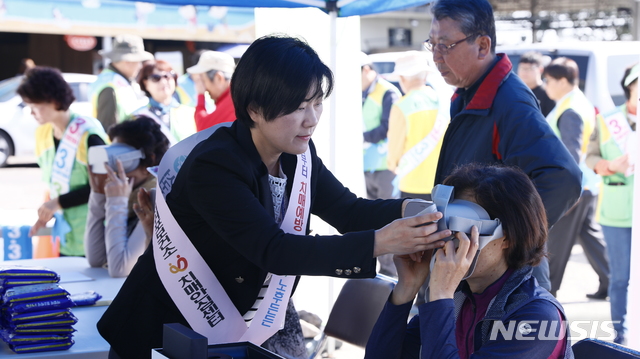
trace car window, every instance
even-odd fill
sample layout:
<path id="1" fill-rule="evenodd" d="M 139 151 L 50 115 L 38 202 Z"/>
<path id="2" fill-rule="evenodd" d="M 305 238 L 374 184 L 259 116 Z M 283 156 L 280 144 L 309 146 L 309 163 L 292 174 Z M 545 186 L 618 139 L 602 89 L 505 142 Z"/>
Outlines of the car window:
<path id="1" fill-rule="evenodd" d="M 88 102 L 89 101 L 88 96 L 89 98 L 88 92 L 89 84 L 87 83 L 79 82 L 77 83 L 69 83 L 70 86 L 76 99 L 76 101 L 84 102 Z"/>
<path id="2" fill-rule="evenodd" d="M 589 60 L 589 56 L 565 55 L 561 56 L 554 52 L 540 51 L 543 55 L 550 56 L 552 60 L 559 57 L 566 57 L 571 59 L 575 61 L 579 69 L 579 86 L 580 90 L 584 91 L 585 87 L 585 81 Z M 513 65 L 514 72 L 517 72 L 517 68 L 521 57 L 519 54 L 509 54 L 509 58 Z"/>
<path id="3" fill-rule="evenodd" d="M 608 57 L 607 66 L 608 71 L 607 82 L 608 89 L 613 101 L 617 107 L 627 101 L 621 85 L 623 75 L 626 68 L 638 62 L 638 55 L 617 55 Z"/>
<path id="4" fill-rule="evenodd" d="M 16 91 L 21 81 L 22 76 L 17 76 L 0 82 L 0 102 L 8 101 L 16 95 Z"/>
<path id="5" fill-rule="evenodd" d="M 395 62 L 374 62 L 373 64 L 375 69 L 377 73 L 382 74 L 388 74 L 393 72 L 395 67 Z"/>

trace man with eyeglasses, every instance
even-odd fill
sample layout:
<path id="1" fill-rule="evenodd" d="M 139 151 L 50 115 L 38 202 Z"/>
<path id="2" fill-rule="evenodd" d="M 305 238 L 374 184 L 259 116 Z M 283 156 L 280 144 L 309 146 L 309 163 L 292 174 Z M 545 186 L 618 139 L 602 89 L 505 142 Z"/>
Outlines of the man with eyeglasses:
<path id="1" fill-rule="evenodd" d="M 444 137 L 435 177 L 435 184 L 441 184 L 455 167 L 469 163 L 500 163 L 519 167 L 533 180 L 545 206 L 549 226 L 553 225 L 579 198 L 581 191 L 581 171 L 561 141 L 557 138 L 541 113 L 537 100 L 531 91 L 512 71 L 512 65 L 507 54 L 495 54 L 496 34 L 492 7 L 487 0 L 437 0 L 430 5 L 433 18 L 429 38 L 423 45 L 432 52 L 435 64 L 447 83 L 457 88 L 450 107 L 451 120 Z M 546 260 L 532 273 L 543 287 L 550 289 L 548 264 Z"/>
<path id="2" fill-rule="evenodd" d="M 198 93 L 195 114 L 195 119 L 197 131 L 201 131 L 220 123 L 227 122 L 232 122 L 236 120 L 235 110 L 230 93 L 230 80 L 235 68 L 235 62 L 233 57 L 226 53 L 215 51 L 206 51 L 201 54 L 197 64 L 191 67 L 187 68 L 187 73 L 200 76 L 195 79 L 196 90 Z M 215 102 L 215 109 L 211 114 L 206 110 L 205 90 Z"/>
<path id="3" fill-rule="evenodd" d="M 136 110 L 147 104 L 148 100 L 141 91 L 135 79 L 142 67 L 142 62 L 153 60 L 154 56 L 144 50 L 143 38 L 135 35 L 119 35 L 114 39 L 111 51 L 100 50 L 99 54 L 107 58 L 112 62 L 102 71 L 90 88 L 93 116 L 98 119 L 106 130 L 112 125 L 123 121 Z"/>

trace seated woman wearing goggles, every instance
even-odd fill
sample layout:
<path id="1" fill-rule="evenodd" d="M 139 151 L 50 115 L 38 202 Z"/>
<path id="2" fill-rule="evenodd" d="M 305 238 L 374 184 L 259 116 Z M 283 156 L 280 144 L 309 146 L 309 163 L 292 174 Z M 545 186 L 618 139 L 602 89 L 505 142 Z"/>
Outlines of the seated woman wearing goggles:
<path id="1" fill-rule="evenodd" d="M 138 204 L 138 192 L 149 190 L 156 187 L 156 179 L 146 168 L 157 165 L 169 147 L 169 142 L 155 121 L 147 117 L 140 117 L 110 127 L 108 134 L 114 146 L 124 147 L 120 156 L 124 161 L 116 159 L 104 165 L 107 174 L 94 173 L 95 166 L 90 174 L 91 189 L 85 235 L 85 246 L 86 256 L 92 268 L 106 266 L 111 277 L 123 277 L 128 275 L 139 257 L 149 245 L 150 238 L 145 232 L 145 228 L 136 215 L 141 208 Z M 139 150 L 140 156 L 128 156 L 136 159 L 127 161 L 125 156 Z M 89 159 L 91 165 L 92 160 L 90 152 Z"/>
<path id="2" fill-rule="evenodd" d="M 367 345 L 365 358 L 487 358 L 517 355 L 523 358 L 559 358 L 572 357 L 570 345 L 567 341 L 567 331 L 563 309 L 559 302 L 532 277 L 532 269 L 545 255 L 545 243 L 547 236 L 547 220 L 542 202 L 530 179 L 519 168 L 479 165 L 467 165 L 456 170 L 444 180 L 444 185 L 453 186 L 455 198 L 475 203 L 481 206 L 491 219 L 500 218 L 503 235 L 480 241 L 478 227 L 472 227 L 470 237 L 462 231 L 455 234 L 459 247 L 455 247 L 455 240 L 447 241 L 443 249 L 393 257 L 400 277 L 374 328 Z M 428 277 L 429 283 L 427 302 L 418 307 L 419 312 L 407 325 L 407 319 L 418 290 Z M 469 275 L 468 271 L 474 264 L 473 272 Z M 433 255 L 436 263 L 430 264 Z M 448 211 L 447 217 L 455 215 Z"/>

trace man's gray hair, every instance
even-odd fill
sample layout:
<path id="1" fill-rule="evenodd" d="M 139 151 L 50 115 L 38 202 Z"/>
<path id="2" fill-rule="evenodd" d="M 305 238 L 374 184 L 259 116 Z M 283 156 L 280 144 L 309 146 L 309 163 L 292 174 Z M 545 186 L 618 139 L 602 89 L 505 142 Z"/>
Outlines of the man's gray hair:
<path id="1" fill-rule="evenodd" d="M 231 75 L 226 73 L 222 71 L 216 70 L 215 69 L 213 70 L 207 71 L 206 74 L 209 79 L 209 80 L 213 81 L 215 77 L 215 76 L 219 71 L 224 76 L 225 80 L 229 80 L 231 79 Z"/>
<path id="2" fill-rule="evenodd" d="M 495 21 L 491 4 L 486 0 L 436 0 L 430 4 L 430 10 L 436 20 L 440 21 L 445 18 L 450 18 L 458 23 L 460 31 L 466 35 L 471 37 L 468 41 L 474 40 L 479 36 L 488 36 L 491 40 L 491 53 L 495 53 L 496 39 Z"/>

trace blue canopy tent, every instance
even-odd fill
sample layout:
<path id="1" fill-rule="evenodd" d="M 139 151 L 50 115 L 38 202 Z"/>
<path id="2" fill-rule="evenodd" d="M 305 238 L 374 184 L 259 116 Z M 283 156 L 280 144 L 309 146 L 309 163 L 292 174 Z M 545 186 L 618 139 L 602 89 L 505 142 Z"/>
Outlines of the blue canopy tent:
<path id="1" fill-rule="evenodd" d="M 243 7 L 274 7 L 285 8 L 308 7 L 315 7 L 323 10 L 329 13 L 336 12 L 338 17 L 343 17 L 359 15 L 366 15 L 398 10 L 411 7 L 427 4 L 431 0 L 322 0 L 148 0 L 145 2 L 173 5 L 193 5 L 216 6 Z M 137 0 L 124 0 L 127 1 L 139 1 Z"/>

